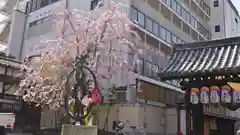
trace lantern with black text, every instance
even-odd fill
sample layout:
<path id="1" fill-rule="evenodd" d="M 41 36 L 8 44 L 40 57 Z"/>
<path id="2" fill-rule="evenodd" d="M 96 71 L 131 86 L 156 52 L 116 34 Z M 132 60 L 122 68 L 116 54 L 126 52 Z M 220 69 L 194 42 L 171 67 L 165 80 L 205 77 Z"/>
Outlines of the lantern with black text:
<path id="1" fill-rule="evenodd" d="M 233 103 L 240 103 L 240 90 L 233 90 Z"/>
<path id="2" fill-rule="evenodd" d="M 200 90 L 200 102 L 203 104 L 209 104 L 209 91 L 210 91 L 208 87 L 202 87 Z"/>
<path id="3" fill-rule="evenodd" d="M 221 99 L 222 103 L 231 103 L 231 98 L 232 100 L 231 95 L 232 97 L 231 88 L 232 87 L 227 86 L 229 85 L 225 85 L 221 87 Z"/>
<path id="4" fill-rule="evenodd" d="M 220 102 L 220 88 L 217 86 L 211 86 L 210 89 L 210 102 L 214 104 L 216 104 Z"/>
<path id="5" fill-rule="evenodd" d="M 190 98 L 190 102 L 193 104 L 198 104 L 199 102 L 199 92 L 200 92 L 198 88 L 191 88 Z"/>

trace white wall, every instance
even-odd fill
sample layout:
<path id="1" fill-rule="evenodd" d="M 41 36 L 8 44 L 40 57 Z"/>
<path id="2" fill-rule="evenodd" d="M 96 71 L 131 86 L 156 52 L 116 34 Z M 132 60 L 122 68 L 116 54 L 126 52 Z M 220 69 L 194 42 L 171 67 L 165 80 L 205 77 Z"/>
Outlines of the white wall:
<path id="1" fill-rule="evenodd" d="M 47 17 L 53 13 L 55 13 L 59 11 L 63 11 L 63 10 L 65 7 L 65 0 L 61 0 L 59 1 L 54 3 L 38 10 L 33 12 L 29 14 L 26 23 L 26 31 L 25 33 L 23 54 L 21 59 L 25 59 L 23 58 L 31 54 L 28 53 L 31 52 L 34 45 L 38 44 L 42 40 L 53 39 L 57 38 L 55 37 L 57 36 L 53 27 L 53 22 L 49 20 L 48 22 L 45 22 L 41 24 L 36 25 L 30 28 L 29 29 L 29 25 L 30 23 L 43 18 Z M 69 0 L 69 4 L 68 8 L 71 10 L 74 9 L 89 10 L 90 8 L 90 4 L 91 0 L 77 1 L 79 0 Z"/>
<path id="2" fill-rule="evenodd" d="M 176 134 L 177 130 L 177 120 L 176 109 L 174 108 L 162 108 L 162 107 L 136 103 L 137 104 L 117 104 L 112 107 L 109 116 L 108 127 L 108 131 L 113 131 L 112 128 L 112 122 L 115 120 L 120 120 L 124 121 L 128 120 L 130 121 L 128 125 L 131 126 L 136 126 L 137 131 L 143 127 L 144 123 L 146 124 L 146 128 L 143 130 L 148 133 L 163 134 Z M 98 126 L 101 130 L 103 128 L 105 117 L 106 110 L 105 109 L 105 113 L 101 113 L 101 116 L 99 120 Z M 131 129 L 126 130 L 130 132 L 131 132 Z M 181 119 L 185 120 L 185 117 Z"/>
<path id="3" fill-rule="evenodd" d="M 224 1 L 227 1 L 225 0 L 219 0 L 219 5 L 218 7 L 214 7 L 213 5 L 213 1 L 215 0 L 212 0 L 212 4 L 210 5 L 211 9 L 210 7 L 211 11 L 211 15 L 212 19 L 210 20 L 210 24 L 212 28 L 211 31 L 212 35 L 212 39 L 224 38 L 225 36 L 224 37 L 225 33 L 225 23 L 223 15 L 224 13 L 223 8 L 224 10 Z M 220 32 L 215 32 L 215 27 L 216 25 L 220 25 Z"/>
<path id="4" fill-rule="evenodd" d="M 234 10 L 228 0 L 218 0 L 219 2 L 219 6 L 214 8 L 213 3 L 214 0 L 212 0 L 211 9 L 211 14 L 212 20 L 211 18 L 210 24 L 212 27 L 212 39 L 228 38 L 229 37 L 240 36 L 240 27 L 239 22 L 240 24 L 240 18 L 236 12 Z M 215 27 L 216 25 L 220 25 L 220 32 L 215 32 Z M 238 22 L 238 24 L 237 25 L 235 19 L 236 18 Z"/>
<path id="5" fill-rule="evenodd" d="M 22 45 L 24 36 L 24 32 L 25 26 L 27 15 L 17 10 L 14 10 L 12 16 L 11 26 L 10 31 L 8 43 L 9 44 L 8 49 L 8 55 L 12 55 L 12 56 L 16 57 L 17 60 L 20 60 L 22 48 Z"/>
<path id="6" fill-rule="evenodd" d="M 225 23 L 226 29 L 226 37 L 229 37 L 240 36 L 240 18 L 238 14 L 232 9 L 232 7 L 227 0 L 224 1 L 225 9 L 225 21 L 226 25 Z M 236 23 L 235 19 L 236 19 L 238 23 Z"/>

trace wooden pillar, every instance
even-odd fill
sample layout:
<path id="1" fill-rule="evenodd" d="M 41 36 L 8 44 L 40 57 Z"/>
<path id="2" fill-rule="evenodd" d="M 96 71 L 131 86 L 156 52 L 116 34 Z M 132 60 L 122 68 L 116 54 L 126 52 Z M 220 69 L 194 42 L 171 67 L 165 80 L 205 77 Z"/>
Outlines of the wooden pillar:
<path id="1" fill-rule="evenodd" d="M 203 105 L 201 104 L 196 104 L 198 105 L 193 105 L 191 106 L 192 118 L 192 133 L 195 135 L 203 135 L 204 133 L 204 118 L 203 109 Z"/>
<path id="2" fill-rule="evenodd" d="M 190 88 L 186 88 L 188 89 L 185 89 L 185 97 L 186 111 L 186 135 L 191 135 L 191 113 L 190 98 Z"/>
<path id="3" fill-rule="evenodd" d="M 204 135 L 210 135 L 210 120 L 208 119 L 204 119 Z"/>

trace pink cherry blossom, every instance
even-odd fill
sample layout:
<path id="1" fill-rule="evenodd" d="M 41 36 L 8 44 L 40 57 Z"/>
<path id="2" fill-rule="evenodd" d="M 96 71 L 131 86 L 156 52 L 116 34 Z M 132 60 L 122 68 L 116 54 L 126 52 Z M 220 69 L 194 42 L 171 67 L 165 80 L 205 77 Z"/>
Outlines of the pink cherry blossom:
<path id="1" fill-rule="evenodd" d="M 144 44 L 136 32 L 132 28 L 135 26 L 128 16 L 128 8 L 124 5 L 111 1 L 108 5 L 86 12 L 78 10 L 69 11 L 65 10 L 61 13 L 56 13 L 52 19 L 56 22 L 55 25 L 56 33 L 59 34 L 57 39 L 45 40 L 35 47 L 34 53 L 40 53 L 41 57 L 32 60 L 24 63 L 22 73 L 24 79 L 20 83 L 20 89 L 16 92 L 23 95 L 24 100 L 28 102 L 35 102 L 41 105 L 47 105 L 51 109 L 57 109 L 64 103 L 65 89 L 65 85 L 66 79 L 70 71 L 74 68 L 73 63 L 76 55 L 80 55 L 85 52 L 87 48 L 93 48 L 94 51 L 88 60 L 89 66 L 95 73 L 98 79 L 100 86 L 100 90 L 104 89 L 100 81 L 107 78 L 111 80 L 114 74 L 121 74 L 122 77 L 128 78 L 134 67 L 130 65 L 138 65 L 138 59 L 142 57 L 143 50 L 151 48 Z M 135 64 L 128 64 L 126 57 L 129 53 L 134 54 Z M 108 72 L 104 72 L 100 69 L 106 69 Z M 124 8 L 127 12 L 121 12 Z"/>

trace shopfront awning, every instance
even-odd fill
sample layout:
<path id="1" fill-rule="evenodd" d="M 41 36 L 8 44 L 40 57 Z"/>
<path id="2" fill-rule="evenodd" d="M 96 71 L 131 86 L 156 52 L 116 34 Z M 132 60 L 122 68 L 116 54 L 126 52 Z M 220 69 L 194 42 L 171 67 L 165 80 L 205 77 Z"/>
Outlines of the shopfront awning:
<path id="1" fill-rule="evenodd" d="M 225 74 L 236 73 L 240 72 L 240 37 L 231 38 L 218 40 L 200 42 L 183 44 L 179 45 L 175 45 L 173 53 L 168 64 L 162 71 L 159 76 L 164 80 L 181 78 L 193 76 L 197 76 L 209 74 Z"/>

